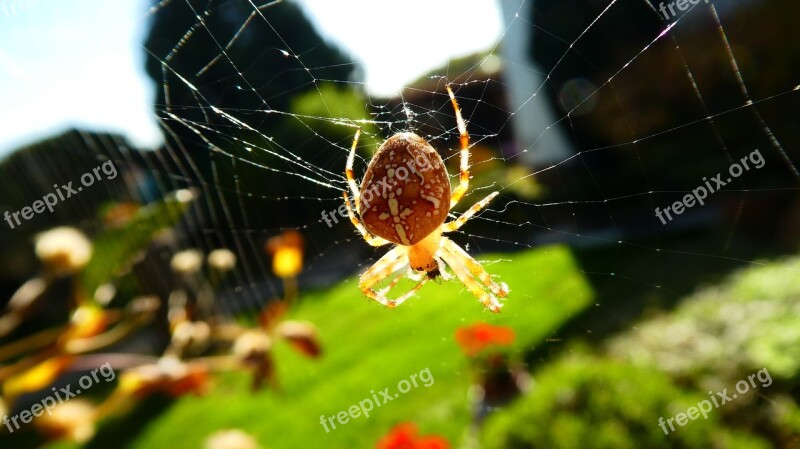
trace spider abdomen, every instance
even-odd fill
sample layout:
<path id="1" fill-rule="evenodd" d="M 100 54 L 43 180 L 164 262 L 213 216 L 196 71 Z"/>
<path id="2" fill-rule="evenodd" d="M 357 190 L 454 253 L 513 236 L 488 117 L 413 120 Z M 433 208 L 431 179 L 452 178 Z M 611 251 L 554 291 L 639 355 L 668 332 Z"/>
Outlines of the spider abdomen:
<path id="1" fill-rule="evenodd" d="M 446 218 L 449 211 L 451 194 L 449 178 L 442 159 L 433 147 L 423 138 L 413 133 L 397 133 L 384 142 L 370 162 L 362 182 L 358 210 L 364 225 L 369 232 L 397 244 L 409 246 L 417 243 L 439 228 Z"/>

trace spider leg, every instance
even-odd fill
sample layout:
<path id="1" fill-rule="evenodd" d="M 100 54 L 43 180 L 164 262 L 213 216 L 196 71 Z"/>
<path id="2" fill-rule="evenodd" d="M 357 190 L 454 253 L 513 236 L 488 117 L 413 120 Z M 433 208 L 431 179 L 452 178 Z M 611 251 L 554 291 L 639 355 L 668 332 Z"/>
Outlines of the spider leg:
<path id="1" fill-rule="evenodd" d="M 439 256 L 435 256 L 434 259 L 436 262 L 439 270 L 439 274 L 442 279 L 446 281 L 452 279 L 451 275 L 445 271 L 445 267 L 446 265 Z"/>
<path id="2" fill-rule="evenodd" d="M 503 297 L 507 296 L 508 291 L 506 285 L 495 283 L 481 265 L 453 242 L 443 236 L 441 246 L 443 259 L 451 268 L 455 274 L 468 290 L 482 302 L 486 308 L 493 312 L 498 313 L 502 306 L 496 296 Z M 475 276 L 482 282 L 476 281 Z"/>
<path id="3" fill-rule="evenodd" d="M 389 241 L 380 237 L 374 236 L 368 232 L 355 215 L 346 191 L 343 194 L 343 195 L 347 208 L 349 218 L 351 222 L 357 229 L 368 244 L 375 247 L 387 244 Z"/>
<path id="4" fill-rule="evenodd" d="M 458 187 L 451 193 L 450 210 L 456 205 L 465 194 L 469 186 L 469 135 L 467 131 L 465 122 L 462 116 L 460 108 L 452 90 L 449 84 L 446 88 L 450 98 L 452 105 L 454 109 L 458 128 L 460 136 L 460 178 Z"/>
<path id="5" fill-rule="evenodd" d="M 428 279 L 424 278 L 418 282 L 414 287 L 403 295 L 395 299 L 391 300 L 387 299 L 389 303 L 388 307 L 393 308 L 397 307 L 408 299 L 426 283 Z M 386 299 L 385 296 L 382 298 Z"/>
<path id="6" fill-rule="evenodd" d="M 387 293 L 397 285 L 402 278 L 404 274 L 401 270 L 388 285 L 377 292 L 379 294 L 384 295 Z"/>
<path id="7" fill-rule="evenodd" d="M 407 276 L 410 280 L 414 281 L 418 281 L 422 279 L 423 275 L 422 274 L 417 272 L 409 267 L 407 271 Z"/>
<path id="8" fill-rule="evenodd" d="M 457 219 L 442 225 L 442 233 L 451 232 L 457 230 L 483 208 L 493 199 L 499 194 L 496 190 L 480 201 L 476 203 L 468 210 L 460 216 Z"/>
<path id="9" fill-rule="evenodd" d="M 447 251 L 455 255 L 459 256 L 464 264 L 472 274 L 476 277 L 488 288 L 496 295 L 501 298 L 507 297 L 508 291 L 508 286 L 504 283 L 499 283 L 495 282 L 481 264 L 474 259 L 463 249 L 450 239 L 443 239 L 442 243 Z"/>
<path id="10" fill-rule="evenodd" d="M 402 303 L 417 291 L 428 280 L 424 277 L 414 288 L 400 297 L 395 299 L 389 299 L 385 295 L 392 288 L 397 285 L 402 275 L 398 275 L 388 286 L 376 292 L 372 287 L 396 272 L 403 269 L 407 264 L 404 247 L 398 246 L 388 252 L 371 267 L 360 277 L 359 286 L 366 296 L 376 301 L 389 308 L 394 308 Z"/>
<path id="11" fill-rule="evenodd" d="M 361 133 L 361 128 L 358 128 L 355 135 L 347 161 L 345 172 L 349 187 L 353 194 L 356 206 L 356 210 L 358 210 L 360 205 L 360 194 L 359 189 L 354 177 L 353 167 L 356 147 Z"/>

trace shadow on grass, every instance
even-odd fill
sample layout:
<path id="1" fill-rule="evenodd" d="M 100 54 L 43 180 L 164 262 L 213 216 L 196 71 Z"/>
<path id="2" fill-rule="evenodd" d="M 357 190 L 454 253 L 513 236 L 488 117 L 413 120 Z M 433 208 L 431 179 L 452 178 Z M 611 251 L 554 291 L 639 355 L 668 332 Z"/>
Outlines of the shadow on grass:
<path id="1" fill-rule="evenodd" d="M 591 345 L 600 344 L 605 337 L 628 329 L 648 314 L 672 309 L 684 298 L 705 284 L 720 281 L 732 272 L 749 266 L 751 261 L 773 258 L 793 252 L 789 248 L 769 245 L 762 235 L 747 234 L 738 237 L 736 247 L 726 254 L 721 249 L 720 230 L 709 227 L 672 234 L 659 240 L 640 241 L 633 245 L 610 245 L 585 249 L 573 249 L 573 255 L 596 295 L 596 306 L 585 309 L 565 324 L 557 335 L 561 342 L 578 337 Z M 564 345 L 547 345 L 537 348 L 526 358 L 541 361 L 561 351 Z M 658 251 L 653 248 L 669 248 L 671 251 Z"/>
<path id="2" fill-rule="evenodd" d="M 146 398 L 134 406 L 132 411 L 119 417 L 111 418 L 98 428 L 98 432 L 92 440 L 84 446 L 84 449 L 105 449 L 110 448 L 125 449 L 134 445 L 139 435 L 154 421 L 158 419 L 174 404 L 174 398 L 162 395 L 154 395 Z"/>

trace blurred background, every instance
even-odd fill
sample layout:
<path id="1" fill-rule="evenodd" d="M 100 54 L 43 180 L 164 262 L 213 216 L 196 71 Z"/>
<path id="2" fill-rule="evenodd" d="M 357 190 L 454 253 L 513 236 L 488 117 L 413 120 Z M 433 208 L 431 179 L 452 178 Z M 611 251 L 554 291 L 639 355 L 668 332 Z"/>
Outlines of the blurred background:
<path id="1" fill-rule="evenodd" d="M 791 0 L 708 1 L 588 0 L 371 1 L 251 0 L 0 0 L 0 419 L 0 445 L 5 448 L 447 448 L 800 448 L 800 46 L 797 7 Z M 413 131 L 428 140 L 444 159 L 454 187 L 458 182 L 459 134 L 446 86 L 455 92 L 470 134 L 471 188 L 450 219 L 495 190 L 499 197 L 450 237 L 511 289 L 500 314 L 489 313 L 457 279 L 428 283 L 398 309 L 386 309 L 361 293 L 357 278 L 386 252 L 368 245 L 344 216 L 331 223 L 346 188 L 345 165 L 357 129 L 355 172 L 359 181 L 375 151 L 394 132 Z M 702 204 L 683 200 L 701 186 L 715 187 Z M 351 408 L 370 398 L 378 405 L 368 414 Z M 397 297 L 415 285 L 404 278 L 391 291 Z M 387 388 L 393 400 L 378 401 Z M 658 218 L 671 207 L 671 220 Z"/>

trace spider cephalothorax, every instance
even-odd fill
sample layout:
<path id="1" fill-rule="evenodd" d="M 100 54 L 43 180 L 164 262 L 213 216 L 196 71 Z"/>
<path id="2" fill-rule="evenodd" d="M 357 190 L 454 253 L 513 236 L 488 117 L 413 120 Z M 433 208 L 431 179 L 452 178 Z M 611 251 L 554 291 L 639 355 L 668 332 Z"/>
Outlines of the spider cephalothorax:
<path id="1" fill-rule="evenodd" d="M 494 192 L 476 204 L 454 221 L 445 223 L 448 214 L 463 196 L 469 185 L 469 136 L 454 94 L 448 85 L 447 90 L 454 108 L 461 138 L 460 179 L 458 187 L 451 193 L 449 177 L 442 159 L 433 147 L 422 137 L 410 132 L 397 133 L 383 143 L 369 164 L 360 189 L 356 184 L 352 168 L 360 130 L 356 134 L 347 163 L 346 174 L 360 220 L 356 217 L 346 191 L 344 196 L 351 221 L 370 245 L 379 246 L 392 242 L 396 245 L 362 275 L 358 285 L 367 296 L 389 307 L 394 307 L 407 299 L 427 281 L 440 275 L 446 279 L 450 278 L 443 268 L 448 265 L 461 282 L 491 311 L 499 312 L 501 305 L 497 298 L 507 296 L 508 288 L 503 284 L 494 282 L 482 266 L 457 245 L 441 234 L 457 230 L 499 193 Z M 381 290 L 375 291 L 372 287 L 381 281 L 406 267 L 410 270 L 409 277 L 420 281 L 412 290 L 396 299 L 389 299 L 384 295 L 399 282 L 402 273 Z"/>

